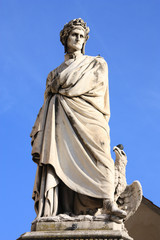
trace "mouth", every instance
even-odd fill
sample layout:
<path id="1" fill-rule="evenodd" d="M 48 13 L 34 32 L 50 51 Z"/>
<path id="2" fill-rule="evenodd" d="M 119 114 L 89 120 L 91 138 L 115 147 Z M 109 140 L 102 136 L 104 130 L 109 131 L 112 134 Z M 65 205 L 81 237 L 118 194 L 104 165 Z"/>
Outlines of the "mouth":
<path id="1" fill-rule="evenodd" d="M 82 45 L 78 42 L 77 42 L 72 45 L 78 48 L 82 48 Z"/>

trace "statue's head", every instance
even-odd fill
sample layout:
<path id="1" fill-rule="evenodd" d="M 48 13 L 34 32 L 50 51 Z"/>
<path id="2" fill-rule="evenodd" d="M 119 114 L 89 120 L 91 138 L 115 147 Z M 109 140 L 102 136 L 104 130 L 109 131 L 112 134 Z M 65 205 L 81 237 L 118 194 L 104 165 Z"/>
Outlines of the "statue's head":
<path id="1" fill-rule="evenodd" d="M 86 23 L 80 18 L 72 20 L 69 23 L 65 24 L 63 29 L 61 30 L 60 35 L 60 40 L 64 46 L 65 50 L 65 52 L 68 52 L 68 39 L 69 35 L 73 33 L 73 32 L 82 33 L 84 39 L 81 50 L 82 54 L 86 53 L 85 52 L 85 46 L 87 39 L 88 41 L 89 36 L 89 34 L 88 36 L 90 29 L 89 31 L 89 27 L 87 27 Z"/>

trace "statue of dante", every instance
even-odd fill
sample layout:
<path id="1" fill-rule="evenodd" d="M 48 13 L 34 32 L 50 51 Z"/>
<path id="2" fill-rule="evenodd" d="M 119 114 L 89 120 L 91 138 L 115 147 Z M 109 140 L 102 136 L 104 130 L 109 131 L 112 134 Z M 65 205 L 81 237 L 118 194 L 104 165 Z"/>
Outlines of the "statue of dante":
<path id="1" fill-rule="evenodd" d="M 44 103 L 38 114 L 36 121 L 31 133 L 32 143 L 32 151 L 33 161 L 37 163 L 37 169 L 33 193 L 33 198 L 35 202 L 35 209 L 38 217 L 53 216 L 63 213 L 70 215 L 88 214 L 92 215 L 96 214 L 97 210 L 103 207 L 112 214 L 121 217 L 126 215 L 125 211 L 119 209 L 114 202 L 114 162 L 111 157 L 110 150 L 110 140 L 108 123 L 110 115 L 108 84 L 108 71 L 107 64 L 103 58 L 99 56 L 96 57 L 84 55 L 86 41 L 88 40 L 89 28 L 83 20 L 81 18 L 73 20 L 66 24 L 60 34 L 60 39 L 65 49 L 65 60 L 61 65 L 49 73 L 47 78 Z"/>

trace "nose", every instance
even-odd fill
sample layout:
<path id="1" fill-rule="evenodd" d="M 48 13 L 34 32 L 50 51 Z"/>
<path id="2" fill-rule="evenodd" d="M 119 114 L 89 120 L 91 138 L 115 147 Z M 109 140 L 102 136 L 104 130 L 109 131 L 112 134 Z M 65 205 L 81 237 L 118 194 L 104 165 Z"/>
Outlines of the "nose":
<path id="1" fill-rule="evenodd" d="M 77 36 L 76 40 L 79 41 L 80 39 L 80 35 L 77 34 Z"/>

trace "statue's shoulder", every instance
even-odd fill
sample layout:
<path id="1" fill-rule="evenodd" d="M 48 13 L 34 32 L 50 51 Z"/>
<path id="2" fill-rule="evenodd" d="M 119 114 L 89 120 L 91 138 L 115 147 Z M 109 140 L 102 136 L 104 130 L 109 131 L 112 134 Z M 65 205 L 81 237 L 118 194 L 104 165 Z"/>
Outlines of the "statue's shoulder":
<path id="1" fill-rule="evenodd" d="M 95 60 L 97 62 L 105 65 L 108 66 L 106 60 L 102 57 L 100 55 L 96 56 L 91 56 L 85 55 L 86 57 L 92 61 Z"/>
<path id="2" fill-rule="evenodd" d="M 105 65 L 108 66 L 108 65 L 105 59 L 99 55 L 95 57 L 96 59 L 96 60 Z"/>
<path id="3" fill-rule="evenodd" d="M 47 80 L 50 81 L 52 80 L 59 69 L 59 67 L 62 65 L 59 66 L 51 71 L 49 73 L 47 77 Z"/>
<path id="4" fill-rule="evenodd" d="M 64 62 L 56 68 L 49 72 L 48 77 L 47 75 L 46 85 L 51 82 L 56 75 L 60 72 L 62 71 L 60 70 L 62 70 L 64 66 Z"/>

